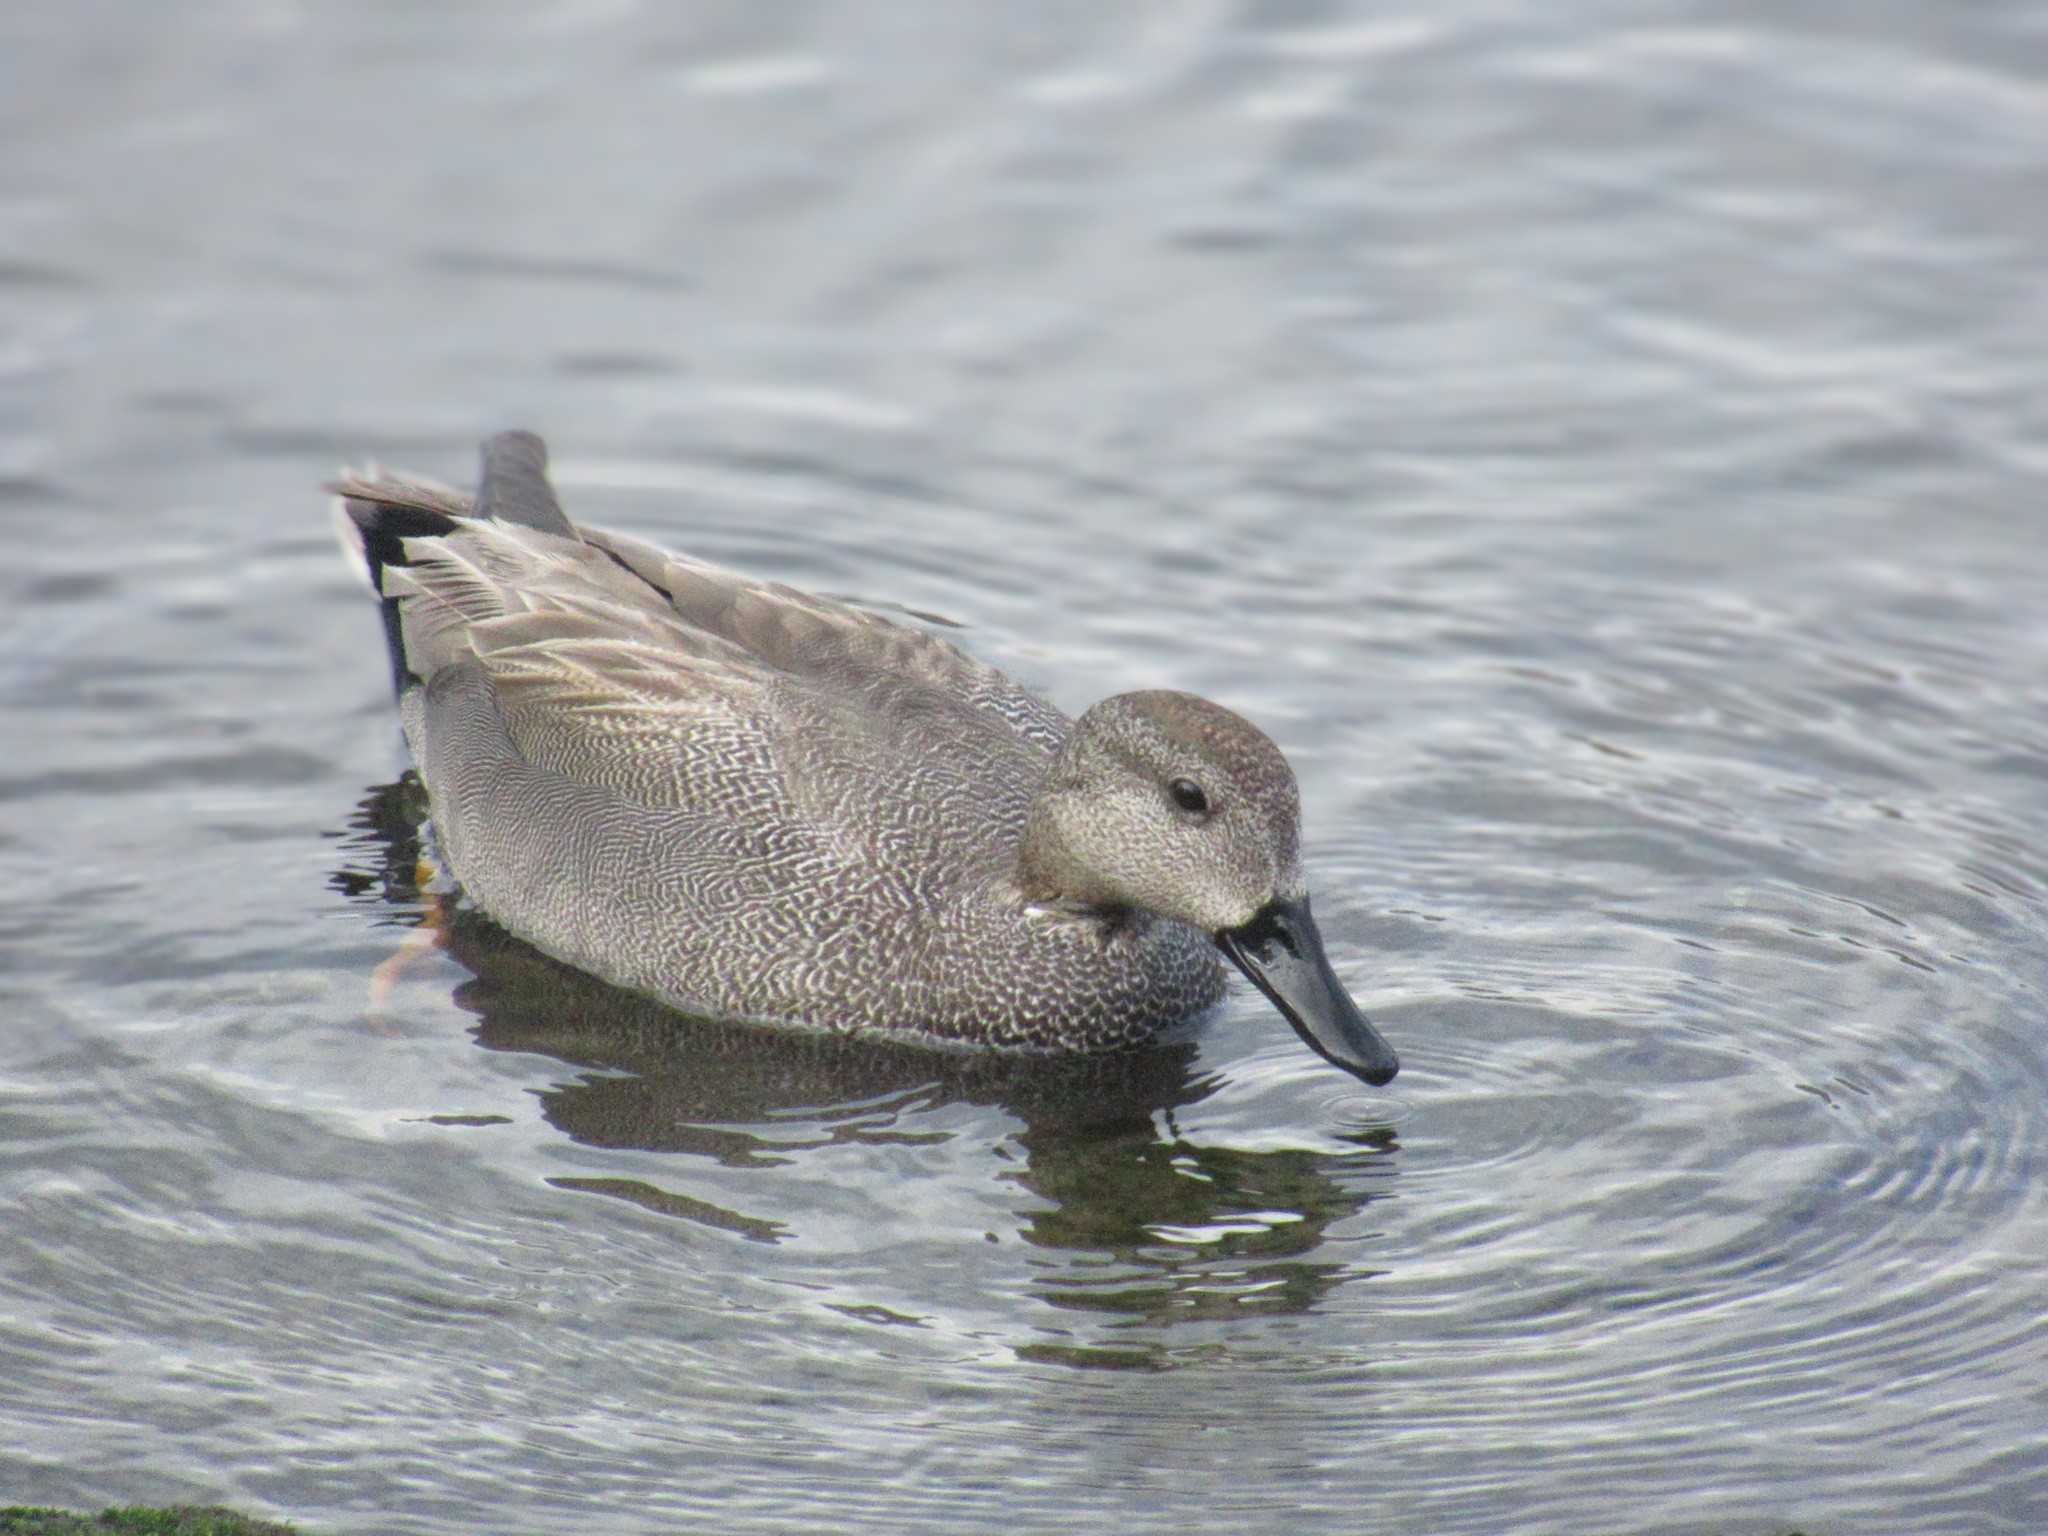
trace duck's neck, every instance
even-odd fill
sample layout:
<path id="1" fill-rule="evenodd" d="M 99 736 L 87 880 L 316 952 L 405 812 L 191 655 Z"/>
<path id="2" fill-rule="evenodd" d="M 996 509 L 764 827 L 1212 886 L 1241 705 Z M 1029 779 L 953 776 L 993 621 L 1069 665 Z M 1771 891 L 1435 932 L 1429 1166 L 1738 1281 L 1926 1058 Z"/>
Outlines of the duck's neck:
<path id="1" fill-rule="evenodd" d="M 1018 848 L 1015 876 L 1017 887 L 1026 901 L 1048 905 L 1057 904 L 1062 898 L 1060 875 L 1064 862 L 1060 845 L 1047 810 L 1050 791 L 1043 788 L 1031 803 Z"/>

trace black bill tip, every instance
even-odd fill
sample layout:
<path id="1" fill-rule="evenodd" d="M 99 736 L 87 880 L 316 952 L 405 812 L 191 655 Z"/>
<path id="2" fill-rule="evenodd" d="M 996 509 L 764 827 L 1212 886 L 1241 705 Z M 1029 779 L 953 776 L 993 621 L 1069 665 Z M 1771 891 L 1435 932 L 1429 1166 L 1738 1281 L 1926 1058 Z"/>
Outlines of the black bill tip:
<path id="1" fill-rule="evenodd" d="M 1248 923 L 1216 934 L 1216 944 L 1282 1013 L 1305 1043 L 1331 1063 L 1378 1087 L 1391 1081 L 1400 1069 L 1397 1055 L 1356 1006 L 1330 966 L 1306 897 L 1268 902 Z"/>

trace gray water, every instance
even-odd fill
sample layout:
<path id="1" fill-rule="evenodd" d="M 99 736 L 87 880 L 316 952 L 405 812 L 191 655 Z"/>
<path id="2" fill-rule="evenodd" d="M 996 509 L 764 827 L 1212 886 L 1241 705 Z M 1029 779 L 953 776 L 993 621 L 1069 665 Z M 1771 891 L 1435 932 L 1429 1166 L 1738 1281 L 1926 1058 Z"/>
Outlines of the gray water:
<path id="1" fill-rule="evenodd" d="M 0 1503 L 221 1500 L 327 1531 L 2024 1532 L 2048 1530 L 2047 858 L 2048 14 L 2024 3 L 1099 6 L 107 3 L 0 11 L 0 1210 Z M 390 967 L 428 911 L 375 616 L 334 552 L 318 482 L 369 458 L 462 483 L 480 434 L 514 423 L 547 431 L 572 512 L 785 580 L 953 617 L 967 645 L 1074 708 L 1128 686 L 1181 686 L 1241 708 L 1285 744 L 1303 780 L 1310 878 L 1335 963 L 1406 1062 L 1384 1092 L 1327 1069 L 1245 988 L 1187 1039 L 1100 1070 L 1057 1072 L 875 1049 L 850 1056 L 668 1016 L 563 974 L 476 923 Z"/>

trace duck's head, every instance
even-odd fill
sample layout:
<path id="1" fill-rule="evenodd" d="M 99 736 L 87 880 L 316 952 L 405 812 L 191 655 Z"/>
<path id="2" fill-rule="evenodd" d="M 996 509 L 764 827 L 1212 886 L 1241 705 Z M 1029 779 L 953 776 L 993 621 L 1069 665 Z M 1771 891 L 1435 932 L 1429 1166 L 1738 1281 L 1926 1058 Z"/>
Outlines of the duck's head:
<path id="1" fill-rule="evenodd" d="M 1020 882 L 1032 898 L 1108 908 L 1134 908 L 1191 924 L 1205 932 L 1286 1017 L 1306 1043 L 1330 1061 L 1377 1086 L 1395 1077 L 1398 1057 L 1357 1008 L 1330 967 L 1310 907 L 1299 859 L 1299 793 L 1292 770 L 1274 742 L 1243 718 L 1203 698 L 1179 692 L 1151 691 L 1114 695 L 1082 715 L 1032 803 L 1020 855 Z"/>

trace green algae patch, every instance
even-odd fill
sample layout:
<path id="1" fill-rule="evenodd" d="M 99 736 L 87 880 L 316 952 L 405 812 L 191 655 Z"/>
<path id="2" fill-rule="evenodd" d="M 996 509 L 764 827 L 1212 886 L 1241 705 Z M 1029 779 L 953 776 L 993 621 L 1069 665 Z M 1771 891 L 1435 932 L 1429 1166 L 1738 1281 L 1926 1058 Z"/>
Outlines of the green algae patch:
<path id="1" fill-rule="evenodd" d="M 109 1508 L 94 1516 L 83 1516 L 52 1508 L 0 1507 L 0 1536 L 295 1536 L 294 1527 L 241 1516 L 223 1508 L 190 1506 Z"/>

